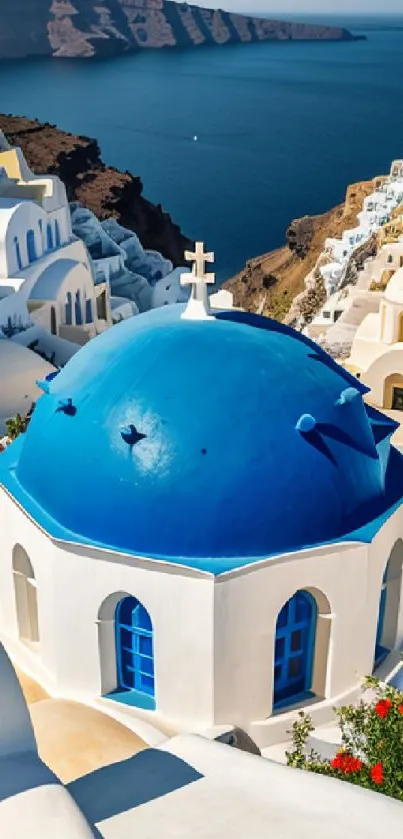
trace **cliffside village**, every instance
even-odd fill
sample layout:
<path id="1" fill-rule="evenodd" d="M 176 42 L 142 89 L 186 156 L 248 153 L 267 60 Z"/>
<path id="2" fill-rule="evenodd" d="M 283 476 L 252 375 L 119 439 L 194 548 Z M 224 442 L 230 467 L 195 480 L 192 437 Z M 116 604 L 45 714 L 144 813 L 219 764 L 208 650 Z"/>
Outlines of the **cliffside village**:
<path id="1" fill-rule="evenodd" d="M 188 300 L 189 287 L 179 279 L 189 268 L 176 268 L 156 251 L 144 250 L 137 235 L 110 218 L 100 223 L 93 213 L 78 204 L 68 204 L 64 186 L 56 176 L 34 175 L 27 165 L 21 150 L 10 146 L 0 131 L 0 434 L 5 435 L 5 422 L 16 415 L 27 415 L 41 392 L 37 382 L 56 372 L 87 342 L 120 321 L 151 309 Z M 403 398 L 403 161 L 398 160 L 392 163 L 389 176 L 374 179 L 374 190 L 364 201 L 355 228 L 344 231 L 341 239 L 328 239 L 315 268 L 304 281 L 307 291 L 319 286 L 325 290 L 326 302 L 309 324 L 302 317 L 295 325 L 370 388 L 368 401 L 384 410 L 400 424 Z M 232 293 L 223 289 L 210 295 L 210 306 L 232 308 Z M 371 255 L 367 260 L 358 259 L 366 245 Z"/>

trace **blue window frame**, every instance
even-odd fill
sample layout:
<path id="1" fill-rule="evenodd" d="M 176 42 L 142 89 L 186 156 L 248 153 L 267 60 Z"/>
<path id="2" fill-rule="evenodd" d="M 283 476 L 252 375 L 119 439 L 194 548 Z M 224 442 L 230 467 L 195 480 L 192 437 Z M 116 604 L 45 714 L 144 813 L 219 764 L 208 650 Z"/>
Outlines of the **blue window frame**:
<path id="1" fill-rule="evenodd" d="M 53 234 L 52 227 L 50 223 L 48 223 L 47 228 L 47 246 L 48 250 L 52 250 L 53 248 Z"/>
<path id="2" fill-rule="evenodd" d="M 382 644 L 382 640 L 384 632 L 384 626 L 387 602 L 387 583 L 388 565 L 384 574 L 382 583 L 379 607 L 375 649 L 374 664 L 374 668 L 378 667 L 387 656 L 389 654 L 390 650 Z"/>
<path id="3" fill-rule="evenodd" d="M 31 229 L 27 231 L 27 250 L 28 258 L 29 262 L 34 262 L 37 258 L 36 248 L 35 241 L 35 236 L 34 231 Z"/>
<path id="4" fill-rule="evenodd" d="M 67 326 L 72 324 L 72 296 L 70 292 L 68 292 L 66 296 L 65 313 L 65 318 Z"/>
<path id="5" fill-rule="evenodd" d="M 125 700 L 141 707 L 155 709 L 154 659 L 153 644 L 153 629 L 150 615 L 142 604 L 136 599 L 132 597 L 126 597 L 117 605 L 115 617 L 116 649 L 118 692 L 125 691 L 130 692 L 130 696 Z"/>
<path id="6" fill-rule="evenodd" d="M 15 237 L 14 240 L 15 253 L 16 257 L 17 265 L 19 271 L 21 271 L 23 267 L 19 242 L 17 237 Z"/>
<path id="7" fill-rule="evenodd" d="M 55 245 L 56 247 L 60 247 L 61 243 L 60 230 L 60 226 L 58 220 L 56 220 L 55 223 Z"/>
<path id="8" fill-rule="evenodd" d="M 311 687 L 317 616 L 317 607 L 315 599 L 308 592 L 298 591 L 283 607 L 279 613 L 276 626 L 275 649 L 274 682 L 274 707 L 291 704 L 310 692 Z"/>
<path id="9" fill-rule="evenodd" d="M 76 323 L 77 325 L 81 325 L 83 321 L 82 318 L 82 313 L 80 295 L 80 291 L 77 291 L 75 297 L 75 317 Z"/>

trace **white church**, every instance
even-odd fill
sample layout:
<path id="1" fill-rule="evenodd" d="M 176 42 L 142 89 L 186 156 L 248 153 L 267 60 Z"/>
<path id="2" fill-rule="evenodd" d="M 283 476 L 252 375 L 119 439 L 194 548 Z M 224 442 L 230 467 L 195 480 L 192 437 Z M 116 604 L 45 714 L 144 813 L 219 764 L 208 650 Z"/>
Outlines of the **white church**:
<path id="1" fill-rule="evenodd" d="M 212 309 L 206 293 L 215 276 L 205 273 L 205 263 L 214 259 L 197 245 L 193 271 L 181 279 L 192 288 L 189 304 L 160 307 L 122 322 L 85 345 L 54 378 L 45 380 L 29 428 L 0 457 L 0 637 L 13 661 L 54 695 L 98 705 L 120 719 L 138 716 L 181 731 L 198 731 L 230 724 L 244 728 L 260 748 L 283 741 L 298 708 L 308 706 L 315 724 L 332 718 L 332 707 L 356 699 L 365 674 L 393 672 L 403 641 L 403 458 L 390 442 L 397 423 L 363 401 L 368 388 L 303 335 L 273 320 L 240 311 Z"/>

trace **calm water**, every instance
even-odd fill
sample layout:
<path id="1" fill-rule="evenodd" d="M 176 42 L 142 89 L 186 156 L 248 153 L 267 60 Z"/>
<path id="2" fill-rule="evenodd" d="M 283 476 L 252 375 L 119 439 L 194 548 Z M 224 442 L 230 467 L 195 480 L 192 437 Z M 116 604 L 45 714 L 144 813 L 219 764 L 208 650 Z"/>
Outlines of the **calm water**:
<path id="1" fill-rule="evenodd" d="M 56 123 L 66 130 L 98 137 L 105 161 L 142 177 L 145 195 L 165 207 L 188 235 L 203 239 L 216 253 L 220 278 L 241 268 L 246 259 L 282 245 L 288 221 L 303 214 L 321 212 L 342 200 L 347 183 L 386 171 L 392 158 L 403 157 L 403 19 L 353 20 L 344 17 L 342 23 L 368 35 L 367 42 L 343 43 L 273 43 L 224 48 L 215 47 L 185 52 L 149 52 L 109 62 L 41 61 L 0 64 L 0 112 L 23 114 Z"/>

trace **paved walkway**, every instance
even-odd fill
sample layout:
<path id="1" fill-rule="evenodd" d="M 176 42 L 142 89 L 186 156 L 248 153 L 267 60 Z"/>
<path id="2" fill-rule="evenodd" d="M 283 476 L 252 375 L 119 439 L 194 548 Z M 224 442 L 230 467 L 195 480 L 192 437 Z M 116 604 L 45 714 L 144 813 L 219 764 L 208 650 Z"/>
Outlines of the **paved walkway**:
<path id="1" fill-rule="evenodd" d="M 130 757 L 146 748 L 147 744 L 138 736 L 121 724 L 102 712 L 73 701 L 52 698 L 33 680 L 18 670 L 17 672 L 30 713 L 38 745 L 39 755 L 64 783 L 70 782 L 88 773 Z"/>

